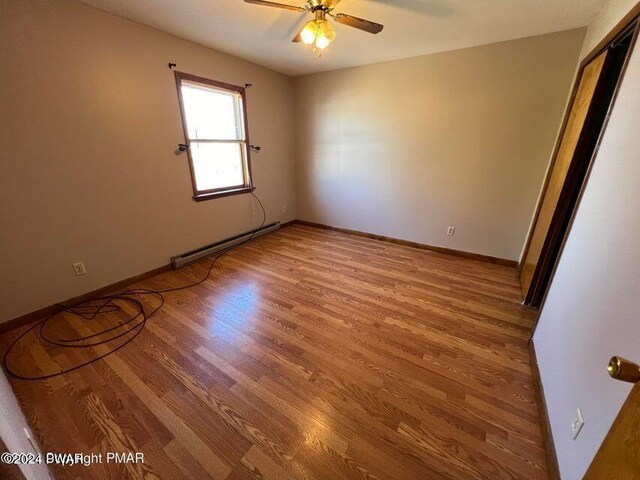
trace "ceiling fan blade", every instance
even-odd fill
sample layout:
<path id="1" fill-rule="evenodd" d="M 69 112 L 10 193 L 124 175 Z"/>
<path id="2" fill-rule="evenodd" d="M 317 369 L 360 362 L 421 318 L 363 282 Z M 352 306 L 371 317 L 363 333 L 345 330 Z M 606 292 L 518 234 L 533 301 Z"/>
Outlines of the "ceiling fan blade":
<path id="1" fill-rule="evenodd" d="M 305 8 L 291 5 L 284 4 L 263 0 L 244 0 L 246 3 L 277 8 L 284 9 L 292 11 L 302 12 L 306 11 Z"/>
<path id="2" fill-rule="evenodd" d="M 293 43 L 298 43 L 302 42 L 302 38 L 299 32 L 292 40 Z"/>
<path id="3" fill-rule="evenodd" d="M 352 27 L 374 34 L 376 34 L 382 31 L 384 27 L 383 25 L 368 20 L 345 14 L 339 13 L 334 16 L 335 21 L 342 24 Z"/>

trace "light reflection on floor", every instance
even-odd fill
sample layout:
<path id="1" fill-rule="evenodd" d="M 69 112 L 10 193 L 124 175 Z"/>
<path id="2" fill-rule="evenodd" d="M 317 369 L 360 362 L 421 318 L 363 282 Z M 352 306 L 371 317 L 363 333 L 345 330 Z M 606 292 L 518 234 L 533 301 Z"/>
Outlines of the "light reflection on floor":
<path id="1" fill-rule="evenodd" d="M 261 291 L 259 286 L 254 282 L 241 281 L 230 284 L 227 284 L 210 297 L 212 301 L 208 309 L 207 316 L 212 320 L 208 327 L 210 331 L 230 342 L 238 341 L 238 337 L 244 335 L 240 332 L 244 326 L 253 322 L 258 312 L 257 307 L 261 300 Z M 238 324 L 238 329 L 230 328 L 229 324 Z M 224 322 L 216 320 L 224 318 Z"/>

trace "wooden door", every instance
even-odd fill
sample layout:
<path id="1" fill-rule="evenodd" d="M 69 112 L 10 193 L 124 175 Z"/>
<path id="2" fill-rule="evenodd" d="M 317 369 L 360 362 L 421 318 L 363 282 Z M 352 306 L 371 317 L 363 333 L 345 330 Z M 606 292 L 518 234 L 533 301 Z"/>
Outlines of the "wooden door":
<path id="1" fill-rule="evenodd" d="M 636 365 L 626 367 L 632 380 L 636 381 L 633 388 L 596 455 L 583 480 L 640 480 L 640 380 L 640 368 Z M 633 372 L 635 367 L 635 377 Z"/>
<path id="2" fill-rule="evenodd" d="M 601 54 L 596 57 L 583 69 L 582 74 L 556 156 L 554 161 L 531 235 L 520 274 L 520 278 L 523 300 L 526 298 L 548 234 L 568 172 L 573 160 L 597 87 L 603 76 L 603 70 L 608 53 L 607 49 Z"/>

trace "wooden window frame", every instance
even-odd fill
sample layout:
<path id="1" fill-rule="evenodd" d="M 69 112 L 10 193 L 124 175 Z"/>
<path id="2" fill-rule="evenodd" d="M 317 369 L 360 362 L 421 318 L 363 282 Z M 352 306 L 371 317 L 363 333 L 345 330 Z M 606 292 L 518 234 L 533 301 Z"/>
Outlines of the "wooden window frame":
<path id="1" fill-rule="evenodd" d="M 251 151 L 249 138 L 247 109 L 245 88 L 238 86 L 190 74 L 183 72 L 175 71 L 175 77 L 185 142 L 189 147 L 187 151 L 194 201 L 203 201 L 228 196 L 250 193 L 255 190 L 252 180 L 251 161 Z M 197 186 L 194 166 L 184 105 L 181 88 L 183 81 L 191 82 L 226 90 L 240 94 L 242 105 L 243 124 L 244 132 L 243 171 L 244 183 L 240 185 L 230 186 L 213 189 L 203 190 L 199 190 Z"/>

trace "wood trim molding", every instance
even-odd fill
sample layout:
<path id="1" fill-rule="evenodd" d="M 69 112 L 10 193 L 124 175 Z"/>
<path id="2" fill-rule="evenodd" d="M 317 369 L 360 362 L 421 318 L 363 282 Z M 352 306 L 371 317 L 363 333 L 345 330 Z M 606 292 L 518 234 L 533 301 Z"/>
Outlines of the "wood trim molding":
<path id="1" fill-rule="evenodd" d="M 295 223 L 349 234 L 366 238 L 374 239 L 405 246 L 457 256 L 464 258 L 486 262 L 514 268 L 518 265 L 518 261 L 495 257 L 474 253 L 430 245 L 381 235 L 354 230 L 336 227 L 304 220 L 296 220 L 287 224 Z"/>
<path id="2" fill-rule="evenodd" d="M 88 300 L 95 297 L 101 296 L 121 290 L 131 285 L 153 277 L 171 270 L 171 265 L 166 265 L 125 279 L 86 293 L 59 303 L 64 304 L 73 304 Z M 60 307 L 54 304 L 26 314 L 5 322 L 0 323 L 0 334 L 23 326 L 42 319 L 61 311 Z"/>
<path id="3" fill-rule="evenodd" d="M 192 198 L 195 202 L 199 202 L 223 197 L 244 194 L 253 192 L 256 189 L 253 187 L 240 187 L 242 188 L 230 189 L 224 189 L 217 192 L 204 193 L 200 193 Z"/>
<path id="4" fill-rule="evenodd" d="M 533 281 L 524 302 L 541 307 L 549 289 L 584 193 L 588 183 L 595 158 L 597 157 L 602 140 L 607 130 L 612 111 L 615 106 L 620 87 L 625 77 L 626 69 L 634 49 L 639 28 L 635 24 L 628 48 L 622 53 L 614 51 L 609 53 L 604 67 L 605 77 L 598 85 L 589 109 L 589 114 L 594 122 L 587 119 L 584 126 L 584 138 L 580 139 L 576 148 L 575 156 L 569 168 L 542 251 L 540 260 L 533 277 Z M 619 67 L 618 77 L 610 77 L 608 70 L 616 71 Z"/>
<path id="5" fill-rule="evenodd" d="M 198 201 L 209 200 L 226 196 L 247 193 L 254 190 L 253 183 L 251 163 L 251 143 L 249 138 L 248 111 L 246 95 L 246 88 L 178 71 L 174 71 L 174 75 L 176 84 L 179 107 L 182 122 L 185 144 L 190 146 L 189 135 L 184 104 L 181 87 L 183 80 L 210 86 L 225 90 L 237 92 L 242 97 L 242 107 L 244 130 L 244 145 L 245 167 L 243 175 L 245 181 L 243 186 L 227 187 L 215 190 L 198 191 L 191 148 L 186 149 L 188 159 L 193 191 L 193 200 Z"/>
<path id="6" fill-rule="evenodd" d="M 562 123 L 554 147 L 551 158 L 542 187 L 540 197 L 536 206 L 532 222 L 532 227 L 528 234 L 520 261 L 518 262 L 517 271 L 518 279 L 523 266 L 530 244 L 533 231 L 539 216 L 540 210 L 549 181 L 567 125 L 569 117 L 575 101 L 575 98 L 584 69 L 591 61 L 607 48 L 615 39 L 621 33 L 640 17 L 640 1 L 621 20 L 601 41 L 592 51 L 581 60 L 576 77 L 573 84 L 570 98 L 565 110 Z"/>
<path id="7" fill-rule="evenodd" d="M 528 344 L 530 364 L 541 424 L 546 453 L 548 476 L 551 480 L 561 480 L 560 473 L 554 441 L 552 436 L 551 425 L 548 413 L 543 386 L 536 356 L 535 346 L 532 339 Z"/>
<path id="8" fill-rule="evenodd" d="M 171 264 L 167 264 L 158 268 L 139 274 L 72 298 L 58 303 L 63 304 L 73 304 L 88 300 L 94 297 L 102 296 L 122 290 L 132 285 L 172 270 Z M 37 310 L 4 322 L 0 323 L 0 334 L 4 333 L 42 319 L 55 313 L 62 309 L 55 304 Z M 298 221 L 295 220 L 280 224 L 280 228 L 296 223 Z"/>
<path id="9" fill-rule="evenodd" d="M 335 227 L 302 220 L 292 220 L 281 224 L 280 229 L 294 224 L 298 224 L 337 231 L 367 238 L 375 239 L 391 243 L 422 249 L 500 265 L 510 267 L 518 266 L 516 261 L 434 246 L 363 232 Z M 171 265 L 166 265 L 149 271 L 114 283 L 59 303 L 70 304 L 81 302 L 97 296 L 102 296 L 125 288 L 131 285 L 171 270 Z M 7 321 L 0 323 L 0 334 L 23 326 L 53 314 L 61 310 L 58 306 L 54 304 Z"/>
<path id="10" fill-rule="evenodd" d="M 287 222 L 281 223 L 280 228 L 282 228 L 298 223 L 298 220 L 294 220 L 296 219 L 288 221 Z"/>
<path id="11" fill-rule="evenodd" d="M 521 257 L 517 267 L 517 274 L 519 279 L 525 263 L 535 229 L 539 219 L 540 213 L 556 162 L 559 151 L 567 128 L 570 115 L 573 108 L 578 90 L 584 71 L 586 64 L 581 64 L 578 70 L 571 92 L 570 98 L 565 110 L 561 126 L 559 132 L 542 186 L 541 192 L 536 205 L 534 214 Z"/>
<path id="12" fill-rule="evenodd" d="M 640 14 L 636 13 L 630 22 L 618 31 L 618 34 L 637 21 L 635 25 L 631 44 L 617 82 L 613 96 L 611 100 L 608 112 L 604 122 L 585 175 L 584 180 L 577 195 L 576 206 L 569 217 L 567 226 L 561 241 L 555 260 L 550 268 L 550 275 L 547 283 L 547 287 L 543 293 L 531 333 L 530 340 L 533 339 L 539 323 L 541 315 L 561 258 L 580 203 L 590 177 L 594 161 L 597 155 L 614 106 L 615 105 L 621 84 L 625 76 L 627 67 L 635 49 L 640 32 L 640 20 L 638 20 Z M 640 11 L 640 2 L 636 8 Z"/>
<path id="13" fill-rule="evenodd" d="M 594 48 L 590 53 L 585 56 L 580 65 L 580 70 L 594 59 L 598 55 L 608 47 L 614 39 L 634 22 L 640 15 L 640 2 L 638 2 Z"/>

